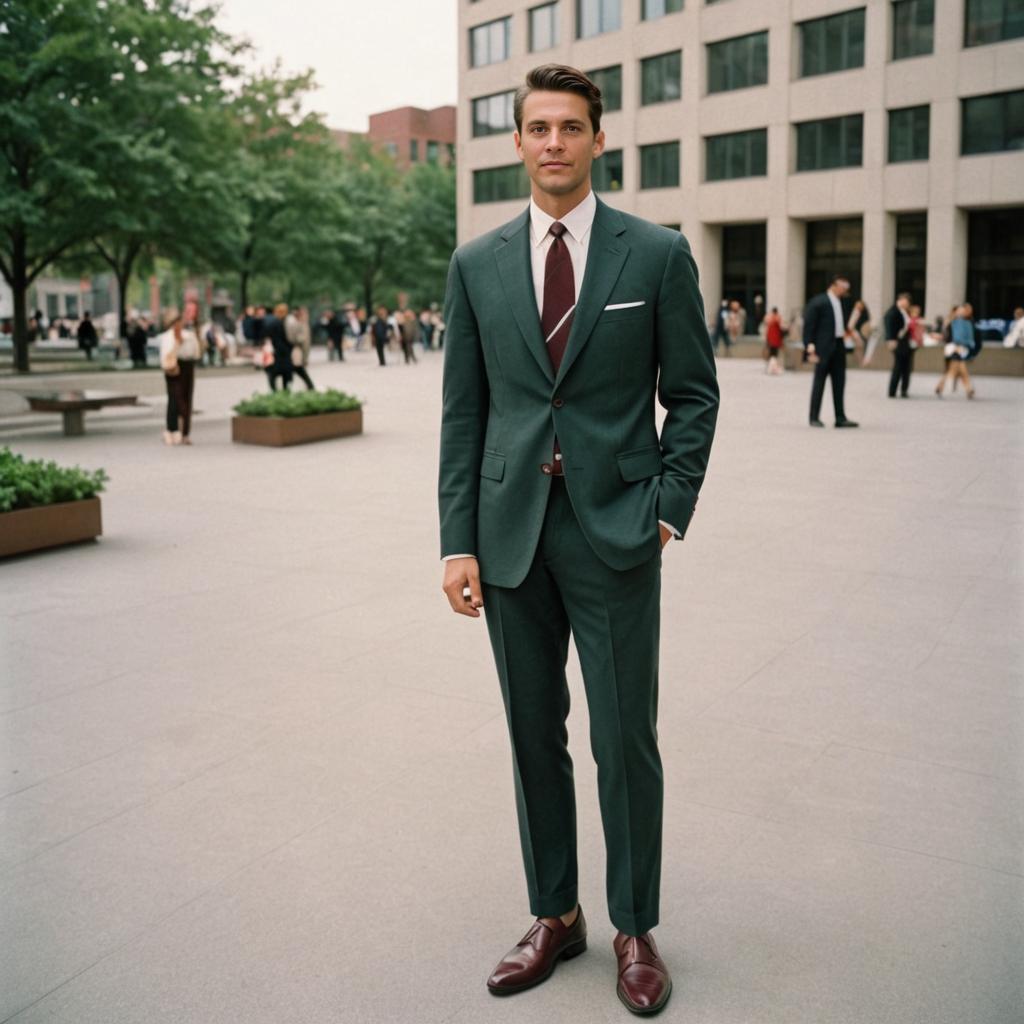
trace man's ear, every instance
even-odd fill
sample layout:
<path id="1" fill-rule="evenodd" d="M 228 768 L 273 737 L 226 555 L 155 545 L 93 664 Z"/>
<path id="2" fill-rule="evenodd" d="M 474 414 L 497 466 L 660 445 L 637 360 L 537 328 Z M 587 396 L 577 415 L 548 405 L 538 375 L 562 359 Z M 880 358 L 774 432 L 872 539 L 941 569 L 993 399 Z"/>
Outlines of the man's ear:
<path id="1" fill-rule="evenodd" d="M 520 132 L 514 130 L 513 134 L 513 138 L 515 149 L 517 156 L 520 160 L 523 160 L 523 155 Z"/>
<path id="2" fill-rule="evenodd" d="M 594 159 L 596 159 L 603 153 L 605 146 L 605 134 L 603 130 L 600 130 L 596 135 L 594 141 L 593 150 L 592 150 Z"/>

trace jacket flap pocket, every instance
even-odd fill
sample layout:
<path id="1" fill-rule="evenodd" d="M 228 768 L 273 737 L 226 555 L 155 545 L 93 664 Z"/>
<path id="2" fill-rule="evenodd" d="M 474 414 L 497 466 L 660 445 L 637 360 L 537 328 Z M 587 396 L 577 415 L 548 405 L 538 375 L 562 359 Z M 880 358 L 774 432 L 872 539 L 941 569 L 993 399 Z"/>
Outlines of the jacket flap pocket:
<path id="1" fill-rule="evenodd" d="M 480 476 L 497 481 L 502 480 L 504 474 L 505 462 L 505 457 L 487 453 L 483 454 L 480 470 Z"/>
<path id="2" fill-rule="evenodd" d="M 662 470 L 662 457 L 659 445 L 655 445 L 617 454 L 617 458 L 621 475 L 624 481 L 631 482 L 642 480 L 660 474 Z"/>

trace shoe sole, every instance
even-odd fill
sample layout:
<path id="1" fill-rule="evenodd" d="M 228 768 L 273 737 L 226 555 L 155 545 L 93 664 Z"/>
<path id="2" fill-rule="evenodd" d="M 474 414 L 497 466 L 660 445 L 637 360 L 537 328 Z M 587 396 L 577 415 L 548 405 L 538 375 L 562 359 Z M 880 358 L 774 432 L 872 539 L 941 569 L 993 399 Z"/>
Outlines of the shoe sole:
<path id="1" fill-rule="evenodd" d="M 526 983 L 513 986 L 487 986 L 488 990 L 492 995 L 499 996 L 511 995 L 527 990 L 540 984 L 549 979 L 559 961 L 564 960 L 569 960 L 585 952 L 587 948 L 587 940 L 586 937 L 566 947 L 559 955 L 554 958 L 548 971 L 543 975 Z"/>
<path id="2" fill-rule="evenodd" d="M 650 1016 L 658 1013 L 664 1008 L 668 1001 L 672 991 L 672 982 L 670 981 L 666 990 L 659 1002 L 649 1007 L 639 1007 L 629 1001 L 622 993 L 621 989 L 617 987 L 616 992 L 621 1003 L 632 1013 L 639 1016 Z"/>

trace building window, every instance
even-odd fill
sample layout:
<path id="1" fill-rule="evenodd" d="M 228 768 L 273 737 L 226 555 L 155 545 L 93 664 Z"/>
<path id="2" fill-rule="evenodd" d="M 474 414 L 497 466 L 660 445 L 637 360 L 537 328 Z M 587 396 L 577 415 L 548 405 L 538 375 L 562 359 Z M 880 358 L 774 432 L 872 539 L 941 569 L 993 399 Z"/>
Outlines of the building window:
<path id="1" fill-rule="evenodd" d="M 609 112 L 622 110 L 622 70 L 621 65 L 617 65 L 586 72 L 587 75 L 601 91 L 602 96 L 603 112 Z"/>
<path id="2" fill-rule="evenodd" d="M 505 133 L 515 128 L 513 116 L 514 94 L 513 90 L 474 99 L 472 105 L 472 137 L 479 137 Z"/>
<path id="3" fill-rule="evenodd" d="M 592 188 L 596 191 L 618 191 L 622 189 L 624 177 L 623 150 L 606 151 L 592 164 L 591 175 Z"/>
<path id="4" fill-rule="evenodd" d="M 530 182 L 522 163 L 473 171 L 473 185 L 474 203 L 478 204 L 526 198 L 530 195 Z"/>
<path id="5" fill-rule="evenodd" d="M 681 97 L 681 72 L 682 54 L 680 50 L 641 60 L 641 104 L 646 105 L 677 100 Z"/>
<path id="6" fill-rule="evenodd" d="M 397 142 L 385 142 L 384 147 L 385 151 L 393 158 L 397 158 L 399 146 Z"/>
<path id="7" fill-rule="evenodd" d="M 559 39 L 559 3 L 555 2 L 532 8 L 529 12 L 529 46 L 531 53 L 552 48 L 558 45 Z"/>
<path id="8" fill-rule="evenodd" d="M 455 144 L 450 142 L 445 144 L 449 166 L 454 166 L 455 162 Z"/>
<path id="9" fill-rule="evenodd" d="M 961 155 L 967 155 L 1024 149 L 1024 89 L 961 99 Z"/>
<path id="10" fill-rule="evenodd" d="M 989 44 L 1024 36 L 1024 2 L 1020 0 L 966 0 L 966 10 L 964 43 L 966 47 Z"/>
<path id="11" fill-rule="evenodd" d="M 974 306 L 975 319 L 1010 318 L 1014 308 L 1021 305 L 1021 283 L 1024 279 L 1024 205 L 1009 208 L 974 211 L 968 211 L 967 288 L 966 299 Z"/>
<path id="12" fill-rule="evenodd" d="M 927 214 L 922 212 L 896 215 L 895 277 L 894 293 L 898 295 L 903 292 L 910 292 L 913 303 L 925 309 L 927 234 Z"/>
<path id="13" fill-rule="evenodd" d="M 678 187 L 680 180 L 680 145 L 678 141 L 651 145 L 640 147 L 641 172 L 640 189 Z"/>
<path id="14" fill-rule="evenodd" d="M 506 17 L 470 28 L 470 44 L 471 66 L 478 67 L 507 60 L 510 54 L 511 17 Z"/>
<path id="15" fill-rule="evenodd" d="M 934 7 L 934 0 L 897 0 L 892 4 L 893 28 L 893 43 L 892 60 L 898 60 L 933 53 Z"/>
<path id="16" fill-rule="evenodd" d="M 767 175 L 767 128 L 706 137 L 706 180 L 713 181 Z"/>
<path id="17" fill-rule="evenodd" d="M 856 114 L 797 124 L 797 171 L 812 171 L 862 165 L 863 114 Z"/>
<path id="18" fill-rule="evenodd" d="M 678 12 L 683 9 L 683 0 L 643 0 L 642 7 L 642 20 L 653 20 L 664 16 L 668 14 Z"/>
<path id="19" fill-rule="evenodd" d="M 576 38 L 585 38 L 612 31 L 618 30 L 621 26 L 621 0 L 576 0 Z"/>
<path id="20" fill-rule="evenodd" d="M 410 142 L 410 162 L 417 162 L 419 158 L 419 140 L 413 138 Z"/>
<path id="21" fill-rule="evenodd" d="M 801 44 L 801 77 L 806 77 L 860 67 L 864 64 L 865 13 L 864 7 L 852 11 L 804 22 L 799 25 Z"/>
<path id="22" fill-rule="evenodd" d="M 851 283 L 850 298 L 855 301 L 861 294 L 863 242 L 863 228 L 862 219 L 858 217 L 836 220 L 809 221 L 806 226 L 806 247 L 805 300 L 826 290 L 833 274 L 841 274 Z"/>
<path id="23" fill-rule="evenodd" d="M 438 141 L 430 140 L 426 142 L 426 158 L 428 163 L 438 163 L 440 152 L 440 144 Z"/>
<path id="24" fill-rule="evenodd" d="M 708 92 L 713 93 L 766 84 L 768 80 L 768 32 L 759 32 L 709 44 L 707 48 L 708 64 Z"/>
<path id="25" fill-rule="evenodd" d="M 890 163 L 927 160 L 929 155 L 929 137 L 930 109 L 928 105 L 889 110 L 888 159 Z"/>

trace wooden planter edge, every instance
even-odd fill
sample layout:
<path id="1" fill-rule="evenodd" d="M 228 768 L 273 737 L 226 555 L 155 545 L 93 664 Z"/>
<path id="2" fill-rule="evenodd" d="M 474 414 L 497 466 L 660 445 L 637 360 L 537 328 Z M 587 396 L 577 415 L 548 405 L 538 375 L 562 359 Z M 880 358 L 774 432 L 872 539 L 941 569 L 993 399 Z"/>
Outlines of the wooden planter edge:
<path id="1" fill-rule="evenodd" d="M 35 507 L 0 513 L 0 558 L 94 539 L 102 535 L 101 503 L 99 496 L 88 499 Z"/>
<path id="2" fill-rule="evenodd" d="M 300 417 L 268 417 L 235 415 L 232 419 L 232 438 L 233 442 L 280 447 L 360 434 L 363 428 L 362 409 L 316 414 Z"/>

